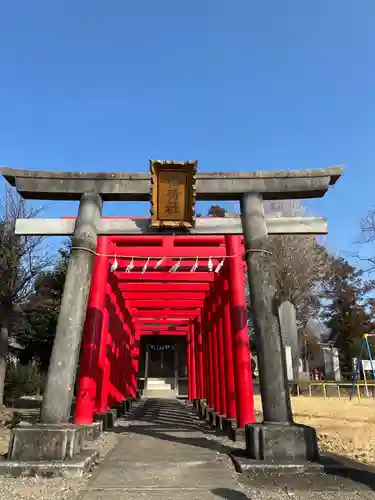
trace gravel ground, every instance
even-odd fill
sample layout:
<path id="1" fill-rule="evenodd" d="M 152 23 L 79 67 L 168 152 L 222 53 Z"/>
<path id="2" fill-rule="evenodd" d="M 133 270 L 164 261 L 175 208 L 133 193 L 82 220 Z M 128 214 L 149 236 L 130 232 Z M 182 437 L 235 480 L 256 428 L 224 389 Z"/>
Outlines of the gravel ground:
<path id="1" fill-rule="evenodd" d="M 303 398 L 293 401 L 294 409 L 297 421 L 316 426 L 319 434 L 320 446 L 324 449 L 343 452 L 346 447 L 348 456 L 354 457 L 368 463 L 375 463 L 373 452 L 363 457 L 364 442 L 373 442 L 373 430 L 375 430 L 375 420 L 373 416 L 374 400 L 351 404 L 347 401 L 321 401 L 317 409 L 316 402 Z M 71 480 L 60 478 L 47 479 L 39 478 L 5 478 L 0 476 L 0 500 L 20 500 L 29 499 L 52 500 L 78 500 L 86 487 L 91 476 L 89 475 L 82 480 Z M 218 498 L 241 500 L 247 498 L 253 500 L 315 500 L 375 500 L 375 492 L 364 489 L 353 491 L 324 491 L 302 492 L 287 486 L 280 488 L 265 485 L 261 487 L 247 484 L 243 484 L 243 497 L 231 491 L 218 493 Z M 118 440 L 118 435 L 110 433 L 104 433 L 95 443 L 100 451 L 101 459 L 111 450 Z M 215 441 L 219 446 L 243 448 L 243 443 L 234 443 L 224 436 L 201 432 L 201 437 Z M 0 454 L 6 454 L 10 432 L 6 425 L 0 425 Z M 261 421 L 260 401 L 256 400 L 257 420 Z M 347 440 L 353 443 L 350 449 Z M 6 414 L 4 424 L 9 417 Z M 365 451 L 372 452 L 372 449 L 367 450 L 368 444 Z"/>
<path id="2" fill-rule="evenodd" d="M 331 500 L 375 500 L 375 492 L 344 491 L 328 492 L 302 492 L 294 493 L 293 491 L 289 491 L 285 489 L 274 490 L 262 489 L 246 488 L 245 491 L 248 499 L 255 500 Z M 233 500 L 237 497 L 233 496 Z M 241 500 L 239 496 L 237 500 Z M 229 500 L 232 497 L 228 496 Z M 245 500 L 244 496 L 243 500 Z"/>
<path id="3" fill-rule="evenodd" d="M 85 478 L 78 480 L 59 478 L 45 479 L 47 478 L 10 478 L 0 476 L 0 500 L 22 500 L 26 499 L 55 500 L 76 500 L 85 487 L 91 475 L 87 475 Z M 27 414 L 38 413 L 38 401 L 34 401 L 35 398 L 22 398 L 20 407 L 15 410 L 9 408 L 5 408 L 0 411 L 0 456 L 7 454 L 10 434 L 10 430 L 9 425 L 12 420 L 14 411 Z M 101 461 L 117 442 L 117 434 L 103 433 L 95 443 L 95 447 L 99 450 Z"/>

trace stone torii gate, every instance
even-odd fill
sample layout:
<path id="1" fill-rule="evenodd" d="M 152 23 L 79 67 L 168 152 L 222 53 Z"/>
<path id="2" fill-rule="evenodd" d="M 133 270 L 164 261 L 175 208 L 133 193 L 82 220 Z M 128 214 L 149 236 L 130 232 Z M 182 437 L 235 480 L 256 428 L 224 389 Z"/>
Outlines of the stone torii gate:
<path id="1" fill-rule="evenodd" d="M 21 461 L 72 458 L 77 455 L 80 431 L 69 423 L 74 382 L 92 276 L 92 272 L 99 236 L 157 234 L 223 234 L 243 234 L 257 346 L 263 413 L 263 424 L 250 424 L 246 426 L 248 456 L 253 459 L 271 460 L 311 460 L 317 457 L 316 435 L 314 429 L 296 425 L 293 420 L 286 376 L 285 356 L 279 327 L 277 293 L 271 253 L 268 247 L 268 234 L 327 234 L 326 219 L 313 217 L 291 218 L 265 218 L 263 200 L 313 198 L 323 196 L 342 174 L 342 168 L 337 167 L 317 170 L 237 173 L 195 173 L 197 162 L 151 162 L 151 169 L 169 169 L 174 179 L 168 183 L 175 186 L 185 204 L 184 214 L 178 214 L 167 229 L 155 219 L 155 175 L 151 176 L 152 219 L 144 219 L 106 219 L 101 217 L 103 201 L 150 201 L 150 175 L 141 173 L 86 173 L 31 171 L 2 168 L 2 175 L 26 199 L 55 200 L 80 200 L 77 219 L 45 220 L 41 219 L 16 221 L 16 233 L 22 235 L 73 235 L 73 247 L 69 263 L 41 414 L 41 424 L 27 429 L 20 427 L 14 430 L 10 446 L 9 459 Z M 194 199 L 201 200 L 240 200 L 241 218 L 198 218 L 194 220 Z M 244 325 L 247 320 L 244 308 L 239 308 L 237 320 Z M 241 254 L 241 247 L 231 249 L 232 254 Z M 162 193 L 163 184 L 161 175 L 158 188 Z M 185 172 L 190 169 L 190 176 Z"/>

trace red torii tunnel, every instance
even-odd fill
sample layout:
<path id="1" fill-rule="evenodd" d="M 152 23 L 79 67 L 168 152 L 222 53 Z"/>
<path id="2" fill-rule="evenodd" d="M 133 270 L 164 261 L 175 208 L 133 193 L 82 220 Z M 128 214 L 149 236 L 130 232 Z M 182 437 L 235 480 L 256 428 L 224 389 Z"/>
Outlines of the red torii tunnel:
<path id="1" fill-rule="evenodd" d="M 91 424 L 96 414 L 106 412 L 114 405 L 129 397 L 135 398 L 141 383 L 140 364 L 142 341 L 172 336 L 186 342 L 187 391 L 189 400 L 204 399 L 215 412 L 236 422 L 238 429 L 255 421 L 250 350 L 248 333 L 242 236 L 233 235 L 219 236 L 179 236 L 146 235 L 142 236 L 99 236 L 81 349 L 75 415 L 75 424 Z"/>

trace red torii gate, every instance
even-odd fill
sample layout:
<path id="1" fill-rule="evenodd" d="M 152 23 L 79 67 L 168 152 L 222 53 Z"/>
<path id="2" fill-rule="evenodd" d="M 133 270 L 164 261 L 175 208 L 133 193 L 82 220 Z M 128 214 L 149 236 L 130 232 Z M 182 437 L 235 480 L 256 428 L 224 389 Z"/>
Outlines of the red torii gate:
<path id="1" fill-rule="evenodd" d="M 209 407 L 229 419 L 236 419 L 239 428 L 255 421 L 244 277 L 243 238 L 237 235 L 215 236 L 173 236 L 145 235 L 141 236 L 99 236 L 82 344 L 75 415 L 75 423 L 82 424 L 92 423 L 96 413 L 106 412 L 116 403 L 136 395 L 140 342 L 141 335 L 185 335 L 187 339 L 188 399 L 206 399 Z M 171 266 L 180 264 L 176 272 L 171 272 Z M 192 272 L 195 263 L 199 267 Z"/>

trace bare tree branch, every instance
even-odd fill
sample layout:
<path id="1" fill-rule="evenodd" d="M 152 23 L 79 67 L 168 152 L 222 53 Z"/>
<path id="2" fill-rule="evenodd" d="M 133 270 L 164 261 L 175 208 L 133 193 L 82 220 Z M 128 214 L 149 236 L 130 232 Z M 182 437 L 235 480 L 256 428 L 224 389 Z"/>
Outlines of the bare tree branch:
<path id="1" fill-rule="evenodd" d="M 279 297 L 282 301 L 288 300 L 296 306 L 297 318 L 301 326 L 306 325 L 309 318 L 317 314 L 319 298 L 322 283 L 329 278 L 332 272 L 332 258 L 322 245 L 317 241 L 316 237 L 309 235 L 285 235 L 283 236 L 271 236 L 271 245 L 273 252 Z M 298 200 L 269 201 L 265 205 L 266 214 L 274 216 L 301 216 L 305 214 L 305 209 Z"/>
<path id="2" fill-rule="evenodd" d="M 363 255 L 363 253 L 358 251 L 350 253 L 349 252 L 349 256 L 365 264 L 364 271 L 368 273 L 373 273 L 375 270 L 375 208 L 372 208 L 367 214 L 360 222 L 360 231 L 361 235 L 359 239 L 353 243 L 360 245 L 365 245 L 367 250 L 366 255 Z"/>
<path id="3" fill-rule="evenodd" d="M 6 187 L 3 199 L 0 204 L 0 324 L 1 328 L 0 343 L 0 406 L 3 406 L 3 394 L 6 369 L 6 360 L 8 348 L 8 339 L 12 329 L 13 311 L 21 305 L 32 291 L 36 277 L 52 263 L 48 250 L 44 249 L 42 243 L 42 238 L 36 237 L 25 237 L 14 234 L 16 219 L 21 218 L 30 218 L 39 214 L 40 210 L 30 208 L 26 203 L 12 188 Z"/>

